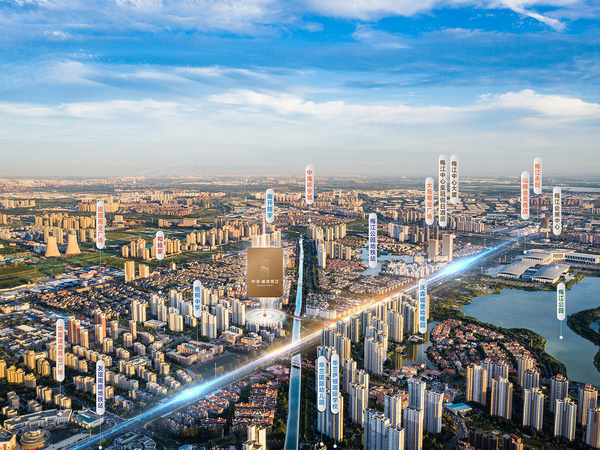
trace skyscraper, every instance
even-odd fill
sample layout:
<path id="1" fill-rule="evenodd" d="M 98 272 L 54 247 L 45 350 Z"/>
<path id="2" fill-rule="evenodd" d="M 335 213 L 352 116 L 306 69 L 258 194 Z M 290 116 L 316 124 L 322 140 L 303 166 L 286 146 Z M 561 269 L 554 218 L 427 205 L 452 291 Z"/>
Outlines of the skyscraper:
<path id="1" fill-rule="evenodd" d="M 412 407 L 408 407 L 404 411 L 405 446 L 405 450 L 421 450 L 422 448 L 424 417 L 424 411 Z"/>
<path id="2" fill-rule="evenodd" d="M 453 258 L 453 241 L 454 235 L 452 234 L 444 234 L 442 238 L 442 254 L 446 259 L 446 261 L 451 262 Z"/>
<path id="3" fill-rule="evenodd" d="M 523 426 L 530 426 L 539 431 L 542 429 L 543 423 L 544 400 L 545 396 L 540 388 L 535 388 L 531 389 L 523 389 Z"/>
<path id="4" fill-rule="evenodd" d="M 466 376 L 466 397 L 467 401 L 477 402 L 483 405 L 486 405 L 487 387 L 487 378 L 488 376 L 487 371 L 478 365 L 471 365 L 467 367 Z"/>
<path id="5" fill-rule="evenodd" d="M 577 406 L 574 401 L 569 398 L 564 398 L 562 399 L 557 399 L 555 406 L 555 415 L 554 436 L 561 436 L 571 441 L 573 440 L 575 436 L 577 413 Z"/>
<path id="6" fill-rule="evenodd" d="M 390 395 L 386 394 L 384 398 L 384 413 L 385 417 L 389 420 L 390 426 L 395 427 L 401 427 L 402 409 L 402 397 L 396 394 L 394 395 Z"/>
<path id="7" fill-rule="evenodd" d="M 439 253 L 439 241 L 436 239 L 429 239 L 428 244 L 428 259 L 431 261 L 436 261 L 438 253 Z"/>
<path id="8" fill-rule="evenodd" d="M 386 354 L 382 343 L 376 341 L 371 337 L 366 337 L 364 343 L 364 364 L 365 370 L 379 375 L 383 374 L 383 364 L 386 358 Z"/>
<path id="9" fill-rule="evenodd" d="M 520 356 L 518 359 L 517 382 L 519 386 L 523 387 L 523 383 L 524 383 L 523 379 L 525 371 L 526 371 L 535 367 L 535 360 L 529 356 Z"/>
<path id="10" fill-rule="evenodd" d="M 556 402 L 557 400 L 561 400 L 568 396 L 568 392 L 569 380 L 561 374 L 552 377 L 550 387 L 550 411 L 555 412 Z"/>
<path id="11" fill-rule="evenodd" d="M 388 326 L 389 340 L 393 342 L 402 342 L 403 338 L 403 332 L 404 324 L 403 317 L 401 313 L 395 311 L 389 310 L 387 313 L 387 322 Z"/>
<path id="12" fill-rule="evenodd" d="M 523 375 L 522 385 L 523 389 L 532 389 L 540 387 L 540 373 L 539 369 L 535 368 L 530 368 L 525 371 Z"/>
<path id="13" fill-rule="evenodd" d="M 503 377 L 499 377 L 492 380 L 491 399 L 491 409 L 490 414 L 510 420 L 512 413 L 513 384 Z"/>
<path id="14" fill-rule="evenodd" d="M 430 433 L 440 433 L 442 429 L 442 415 L 444 394 L 441 392 L 430 390 L 425 390 L 425 429 Z"/>
<path id="15" fill-rule="evenodd" d="M 418 379 L 412 378 L 408 380 L 408 385 L 409 407 L 411 407 L 424 411 L 425 405 L 425 393 L 426 383 Z"/>
<path id="16" fill-rule="evenodd" d="M 360 425 L 362 425 L 364 420 L 363 411 L 368 407 L 368 386 L 366 386 L 357 382 L 353 382 L 350 384 L 349 395 L 349 416 L 351 421 Z"/>
<path id="17" fill-rule="evenodd" d="M 125 272 L 125 282 L 130 282 L 134 280 L 135 278 L 135 262 L 133 261 L 126 261 L 124 266 Z"/>
<path id="18" fill-rule="evenodd" d="M 584 428 L 587 424 L 587 415 L 589 409 L 595 409 L 597 405 L 598 392 L 596 388 L 588 384 L 586 384 L 579 387 L 578 417 L 578 421 Z"/>
<path id="19" fill-rule="evenodd" d="M 587 420 L 585 434 L 585 442 L 592 447 L 598 449 L 600 448 L 600 407 L 595 407 L 587 412 Z"/>
<path id="20" fill-rule="evenodd" d="M 366 450 L 387 450 L 386 430 L 389 426 L 389 422 L 382 413 L 369 409 L 364 410 L 364 417 L 363 448 Z"/>

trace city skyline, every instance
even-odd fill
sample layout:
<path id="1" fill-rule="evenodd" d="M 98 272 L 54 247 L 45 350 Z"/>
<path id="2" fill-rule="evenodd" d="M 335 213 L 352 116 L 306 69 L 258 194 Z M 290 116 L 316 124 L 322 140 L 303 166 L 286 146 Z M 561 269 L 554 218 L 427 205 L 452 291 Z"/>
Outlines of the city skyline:
<path id="1" fill-rule="evenodd" d="M 433 172 L 438 154 L 459 154 L 465 175 L 518 175 L 537 156 L 544 158 L 545 174 L 559 176 L 595 174 L 600 168 L 596 147 L 600 100 L 598 85 L 598 6 L 586 1 L 566 0 L 510 2 L 439 1 L 422 3 L 377 1 L 368 3 L 256 1 L 206 2 L 121 1 L 113 3 L 30 1 L 3 3 L 0 39 L 5 50 L 2 60 L 4 70 L 0 82 L 0 130 L 5 156 L 0 176 L 95 176 L 100 172 L 110 176 L 162 176 L 201 173 L 294 173 L 310 162 L 324 174 L 419 176 Z"/>

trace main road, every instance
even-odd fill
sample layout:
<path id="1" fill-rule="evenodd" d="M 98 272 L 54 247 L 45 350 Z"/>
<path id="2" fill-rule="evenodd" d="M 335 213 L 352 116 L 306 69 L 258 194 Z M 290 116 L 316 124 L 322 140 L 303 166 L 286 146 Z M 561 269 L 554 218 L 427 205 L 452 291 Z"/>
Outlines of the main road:
<path id="1" fill-rule="evenodd" d="M 272 363 L 273 359 L 283 357 L 288 354 L 296 352 L 322 335 L 320 329 L 302 338 L 300 334 L 300 324 L 295 319 L 292 337 L 292 342 L 255 360 L 245 364 L 228 373 L 187 388 L 164 399 L 157 405 L 133 418 L 126 421 L 108 430 L 103 434 L 103 438 L 113 438 L 129 431 L 138 429 L 148 422 L 209 394 L 243 378 L 261 367 Z M 427 279 L 430 284 L 437 284 L 457 276 L 460 273 L 477 265 L 487 259 L 497 257 L 514 247 L 522 237 L 516 237 L 476 255 L 457 260 L 431 276 Z M 69 447 L 70 450 L 90 449 L 101 440 L 100 436 L 96 435 L 83 442 Z M 353 311 L 340 320 L 376 305 L 378 303 L 370 303 L 357 310 Z M 296 315 L 302 314 L 298 309 L 301 304 L 301 300 L 296 306 Z M 415 286 L 408 287 L 404 292 L 410 292 Z M 301 277 L 299 277 L 299 291 L 301 288 Z M 302 264 L 299 264 L 299 276 L 301 272 Z M 380 303 L 390 299 L 386 298 L 377 302 Z M 524 236 L 525 240 L 532 236 Z M 332 324 L 326 324 L 324 329 Z M 286 434 L 286 445 L 288 439 Z"/>

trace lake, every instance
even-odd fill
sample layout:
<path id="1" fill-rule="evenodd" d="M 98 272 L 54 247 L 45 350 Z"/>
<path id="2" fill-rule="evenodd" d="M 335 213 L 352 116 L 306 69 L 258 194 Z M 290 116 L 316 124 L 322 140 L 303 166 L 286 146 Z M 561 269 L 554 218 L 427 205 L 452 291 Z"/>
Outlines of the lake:
<path id="1" fill-rule="evenodd" d="M 546 351 L 566 366 L 568 378 L 574 381 L 586 382 L 600 387 L 600 374 L 593 365 L 593 359 L 598 349 L 594 344 L 574 333 L 566 324 L 566 320 L 562 322 L 563 340 L 559 339 L 561 324 L 556 317 L 556 291 L 524 291 L 505 288 L 501 293 L 474 298 L 471 304 L 463 307 L 462 311 L 467 315 L 482 321 L 506 328 L 525 328 L 533 331 L 547 339 Z M 566 292 L 566 307 L 567 315 L 580 311 L 600 306 L 600 277 L 587 277 Z"/>

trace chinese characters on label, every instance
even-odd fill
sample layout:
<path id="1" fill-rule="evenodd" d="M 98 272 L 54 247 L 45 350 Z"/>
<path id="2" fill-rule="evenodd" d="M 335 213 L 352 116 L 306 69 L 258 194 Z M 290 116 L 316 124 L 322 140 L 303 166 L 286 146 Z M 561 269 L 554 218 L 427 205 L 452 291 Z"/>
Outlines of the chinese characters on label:
<path id="1" fill-rule="evenodd" d="M 314 167 L 311 165 L 307 165 L 305 171 L 305 200 L 307 205 L 313 204 L 314 200 Z"/>
<path id="2" fill-rule="evenodd" d="M 560 235 L 562 231 L 562 217 L 561 194 L 561 188 L 556 186 L 553 190 L 553 219 L 552 223 L 553 229 L 553 233 L 556 235 Z"/>
<path id="3" fill-rule="evenodd" d="M 534 158 L 533 173 L 533 190 L 534 194 L 539 195 L 542 193 L 542 159 L 538 157 Z"/>
<path id="4" fill-rule="evenodd" d="M 452 204 L 458 204 L 459 198 L 459 159 L 457 155 L 452 155 L 450 159 L 450 200 Z"/>
<path id="5" fill-rule="evenodd" d="M 433 178 L 429 177 L 425 181 L 425 221 L 426 225 L 433 225 L 434 221 L 433 193 L 434 188 L 433 187 L 433 182 L 434 184 Z"/>
<path id="6" fill-rule="evenodd" d="M 195 280 L 193 284 L 193 313 L 194 317 L 199 318 L 202 316 L 202 285 L 199 280 Z"/>
<path id="7" fill-rule="evenodd" d="M 317 405 L 318 411 L 323 412 L 326 410 L 326 375 L 327 361 L 325 356 L 320 356 L 317 360 Z"/>
<path id="8" fill-rule="evenodd" d="M 447 159 L 446 155 L 441 155 L 439 158 L 439 166 L 438 189 L 438 205 L 439 209 L 438 218 L 439 226 L 444 228 L 447 224 Z"/>
<path id="9" fill-rule="evenodd" d="M 529 219 L 530 215 L 529 198 L 529 183 L 530 177 L 529 172 L 525 171 L 521 173 L 521 183 L 520 187 L 521 191 L 521 219 L 525 220 Z"/>
<path id="10" fill-rule="evenodd" d="M 565 287 L 564 283 L 559 283 L 557 286 L 557 319 L 562 322 L 566 316 L 566 296 Z"/>
<path id="11" fill-rule="evenodd" d="M 164 238 L 164 233 L 161 231 L 157 231 L 156 236 L 156 256 L 158 260 L 162 260 L 163 259 L 165 255 Z"/>
<path id="12" fill-rule="evenodd" d="M 369 226 L 368 237 L 369 267 L 374 268 L 377 266 L 377 216 L 374 212 L 369 215 Z"/>
<path id="13" fill-rule="evenodd" d="M 331 357 L 331 412 L 334 414 L 338 414 L 340 409 L 340 405 L 339 403 L 340 399 L 339 386 L 339 355 L 334 353 Z"/>
<path id="14" fill-rule="evenodd" d="M 96 246 L 99 250 L 105 248 L 105 226 L 106 222 L 105 213 L 105 206 L 103 201 L 98 201 L 96 205 Z"/>
<path id="15" fill-rule="evenodd" d="M 265 193 L 265 219 L 267 223 L 273 223 L 274 219 L 274 193 L 273 189 L 268 188 Z"/>
<path id="16" fill-rule="evenodd" d="M 105 411 L 105 365 L 103 360 L 98 360 L 96 366 L 96 414 L 103 415 Z"/>
<path id="17" fill-rule="evenodd" d="M 424 279 L 420 279 L 418 286 L 418 307 L 419 329 L 419 333 L 423 334 L 427 332 L 427 281 Z"/>
<path id="18" fill-rule="evenodd" d="M 59 319 L 56 323 L 56 379 L 60 382 L 64 381 L 65 377 L 65 325 L 63 319 Z"/>

